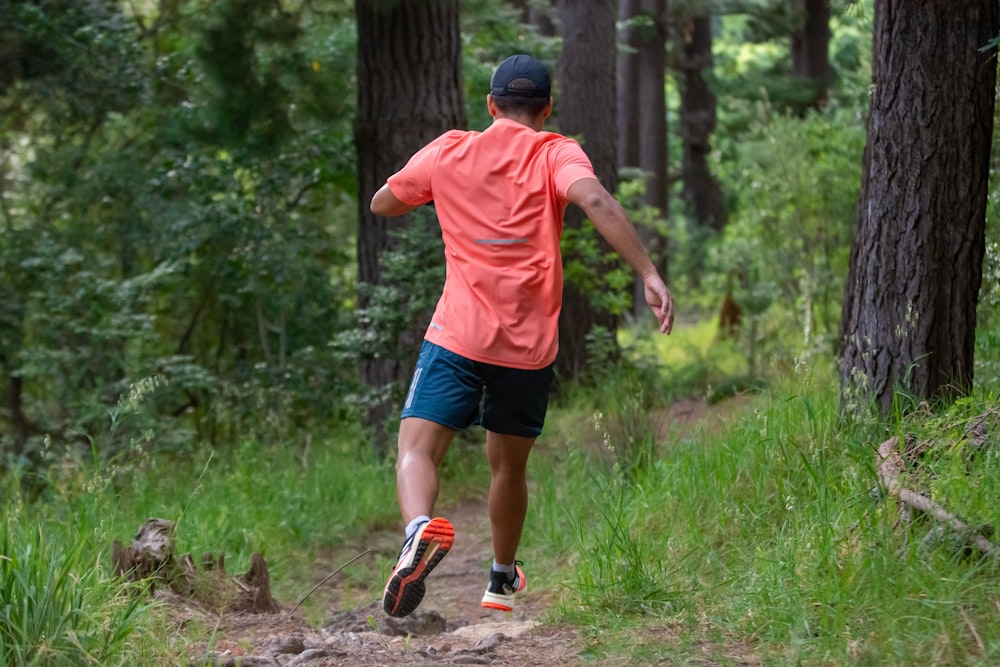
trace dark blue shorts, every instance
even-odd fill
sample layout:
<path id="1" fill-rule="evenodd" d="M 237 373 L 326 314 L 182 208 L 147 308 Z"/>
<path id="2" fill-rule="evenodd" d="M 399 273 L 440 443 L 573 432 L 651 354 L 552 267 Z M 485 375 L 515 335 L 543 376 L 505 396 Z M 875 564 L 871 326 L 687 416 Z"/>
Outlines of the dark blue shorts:
<path id="1" fill-rule="evenodd" d="M 547 409 L 549 393 L 554 374 L 553 365 L 539 370 L 523 370 L 476 362 L 424 340 L 422 345 L 401 416 L 423 418 L 459 431 L 476 424 L 496 433 L 525 437 L 537 437 L 541 432 Z"/>

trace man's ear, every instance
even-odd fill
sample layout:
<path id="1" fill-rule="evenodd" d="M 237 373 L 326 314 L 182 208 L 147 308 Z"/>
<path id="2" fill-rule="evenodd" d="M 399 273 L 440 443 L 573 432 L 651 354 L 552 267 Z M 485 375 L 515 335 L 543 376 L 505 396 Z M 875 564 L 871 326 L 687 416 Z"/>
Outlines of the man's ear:
<path id="1" fill-rule="evenodd" d="M 492 94 L 487 94 L 486 99 L 488 111 L 493 118 L 497 117 L 497 110 L 493 98 Z"/>
<path id="2" fill-rule="evenodd" d="M 550 95 L 548 103 L 544 110 L 543 118 L 549 118 L 553 110 L 554 102 L 554 98 Z"/>

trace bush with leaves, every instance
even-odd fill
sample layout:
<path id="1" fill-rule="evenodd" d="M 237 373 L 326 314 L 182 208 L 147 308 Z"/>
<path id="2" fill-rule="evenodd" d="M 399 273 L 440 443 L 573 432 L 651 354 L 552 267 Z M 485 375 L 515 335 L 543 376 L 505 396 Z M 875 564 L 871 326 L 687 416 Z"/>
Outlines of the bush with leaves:
<path id="1" fill-rule="evenodd" d="M 860 180 L 860 161 L 866 132 L 860 119 L 845 112 L 813 113 L 802 119 L 769 113 L 765 107 L 753 130 L 736 148 L 736 158 L 724 172 L 725 189 L 733 194 L 734 210 L 728 226 L 710 254 L 716 291 L 722 293 L 727 279 L 734 283 L 733 297 L 743 309 L 743 342 L 752 376 L 764 365 L 781 364 L 805 353 L 830 353 L 838 330 L 841 300 L 854 224 L 854 213 Z"/>
<path id="2" fill-rule="evenodd" d="M 445 279 L 444 244 L 433 207 L 420 207 L 409 214 L 410 224 L 391 233 L 393 247 L 381 256 L 383 284 L 365 287 L 364 306 L 357 311 L 357 320 L 354 326 L 336 334 L 333 343 L 343 364 L 355 365 L 366 359 L 380 358 L 394 360 L 408 368 L 415 364 L 422 339 L 439 298 Z M 403 387 L 393 385 L 385 387 L 370 387 L 359 382 L 355 387 L 350 400 L 358 406 L 368 406 L 388 400 L 392 403 L 401 404 Z"/>

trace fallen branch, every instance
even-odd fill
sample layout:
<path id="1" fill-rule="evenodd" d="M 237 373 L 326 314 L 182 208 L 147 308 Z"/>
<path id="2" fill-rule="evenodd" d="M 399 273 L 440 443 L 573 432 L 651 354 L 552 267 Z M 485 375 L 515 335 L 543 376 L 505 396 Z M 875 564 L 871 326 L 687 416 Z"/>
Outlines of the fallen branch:
<path id="1" fill-rule="evenodd" d="M 359 554 L 349 561 L 332 572 L 319 582 L 303 596 L 293 608 L 287 612 L 289 616 L 295 612 L 311 594 L 337 574 L 350 565 L 372 551 L 368 549 Z"/>
<path id="2" fill-rule="evenodd" d="M 889 494 L 908 506 L 925 513 L 947 526 L 967 540 L 985 555 L 996 559 L 1000 559 L 996 546 L 984 536 L 974 531 L 960 519 L 926 496 L 904 486 L 899 478 L 906 466 L 903 458 L 899 451 L 899 437 L 893 437 L 883 442 L 878 448 L 879 463 L 877 467 L 878 478 Z"/>

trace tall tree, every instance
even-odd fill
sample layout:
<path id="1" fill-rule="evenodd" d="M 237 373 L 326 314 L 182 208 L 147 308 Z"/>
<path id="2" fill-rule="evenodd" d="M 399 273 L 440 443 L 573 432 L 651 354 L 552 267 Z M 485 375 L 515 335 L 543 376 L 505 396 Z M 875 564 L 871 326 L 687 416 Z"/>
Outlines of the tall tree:
<path id="1" fill-rule="evenodd" d="M 512 4 L 521 11 L 521 22 L 535 27 L 541 35 L 548 36 L 556 36 L 557 30 L 552 18 L 552 6 L 545 7 L 545 3 L 540 0 L 511 0 Z"/>
<path id="2" fill-rule="evenodd" d="M 617 184 L 615 133 L 607 131 L 615 124 L 615 32 L 616 3 L 605 0 L 596 3 L 583 0 L 560 0 L 557 7 L 563 42 L 563 48 L 558 68 L 561 89 L 557 103 L 559 128 L 562 133 L 579 138 L 584 149 L 593 164 L 597 176 L 608 190 L 615 191 Z M 609 311 L 595 307 L 593 295 L 570 279 L 572 272 L 567 271 L 563 308 L 560 318 L 560 353 L 557 367 L 563 379 L 579 377 L 587 361 L 587 336 L 597 325 L 614 332 L 618 318 Z M 583 214 L 577 207 L 569 207 L 564 220 L 564 230 L 580 230 L 583 226 Z M 608 253 L 611 248 L 591 230 L 594 241 Z M 586 266 L 585 271 L 601 273 L 601 266 Z M 567 256 L 566 262 L 580 261 L 579 257 Z"/>
<path id="3" fill-rule="evenodd" d="M 639 167 L 639 75 L 639 30 L 634 21 L 639 14 L 639 0 L 619 0 L 618 19 L 619 28 L 618 35 L 619 44 L 616 65 L 616 109 L 617 153 L 619 168 Z"/>
<path id="4" fill-rule="evenodd" d="M 419 148 L 445 130 L 466 126 L 461 71 L 461 46 L 458 0 L 357 0 L 356 7 L 358 42 L 358 100 L 354 134 L 358 160 L 357 168 L 359 191 L 358 275 L 362 291 L 362 306 L 367 305 L 371 288 L 383 285 L 382 256 L 393 247 L 395 232 L 410 226 L 411 216 L 388 218 L 373 216 L 368 205 L 377 188 Z M 411 323 L 407 331 L 387 332 L 393 340 L 363 361 L 362 372 L 367 385 L 378 392 L 405 383 L 413 361 L 391 353 L 392 349 L 416 349 L 425 323 Z M 394 404 L 384 393 L 372 403 L 366 422 L 376 430 L 376 450 L 384 453 L 387 443 L 383 429 Z M 387 286 L 404 291 L 405 284 Z"/>
<path id="5" fill-rule="evenodd" d="M 667 171 L 667 129 L 665 92 L 666 50 L 666 0 L 640 0 L 639 9 L 645 21 L 639 31 L 638 102 L 639 119 L 638 126 L 639 150 L 639 166 L 646 175 L 645 202 L 665 216 L 668 204 Z M 662 236 L 651 230 L 639 230 L 649 245 L 658 246 L 665 242 Z M 657 247 L 651 250 L 652 255 L 661 261 L 659 267 L 662 274 L 667 275 L 662 260 L 666 255 L 665 248 Z"/>
<path id="6" fill-rule="evenodd" d="M 995 47 L 983 50 L 999 34 L 997 0 L 966 0 L 944 3 L 933 0 L 881 0 L 874 5 L 873 88 L 859 204 L 841 325 L 842 359 L 840 379 L 844 399 L 872 397 L 883 411 L 890 410 L 897 389 L 922 399 L 951 399 L 972 389 L 976 309 L 981 283 L 997 60 Z"/>
<path id="7" fill-rule="evenodd" d="M 713 67 L 711 17 L 703 14 L 690 13 L 679 20 L 681 90 L 680 99 L 680 132 L 683 144 L 682 177 L 682 197 L 696 225 L 718 232 L 724 228 L 727 218 L 723 193 L 719 184 L 711 172 L 707 158 L 711 150 L 711 136 L 716 127 L 716 98 L 707 81 L 704 73 Z"/>
<path id="8" fill-rule="evenodd" d="M 809 98 L 803 101 L 803 108 L 812 107 L 820 108 L 825 105 L 829 80 L 829 51 L 830 31 L 829 27 L 830 13 L 829 0 L 795 0 L 798 20 L 791 37 L 792 76 L 807 84 L 810 90 Z"/>
<path id="9" fill-rule="evenodd" d="M 638 88 L 638 112 L 639 165 L 645 176 L 644 204 L 657 212 L 660 221 L 666 218 L 669 204 L 668 187 L 668 132 L 665 91 L 666 77 L 666 41 L 667 29 L 666 0 L 641 0 L 639 8 L 645 22 L 640 31 L 637 78 Z M 669 276 L 667 264 L 668 243 L 665 234 L 655 227 L 640 227 L 638 231 L 659 271 L 665 279 Z M 634 311 L 644 311 L 643 285 L 639 279 L 634 284 Z"/>

